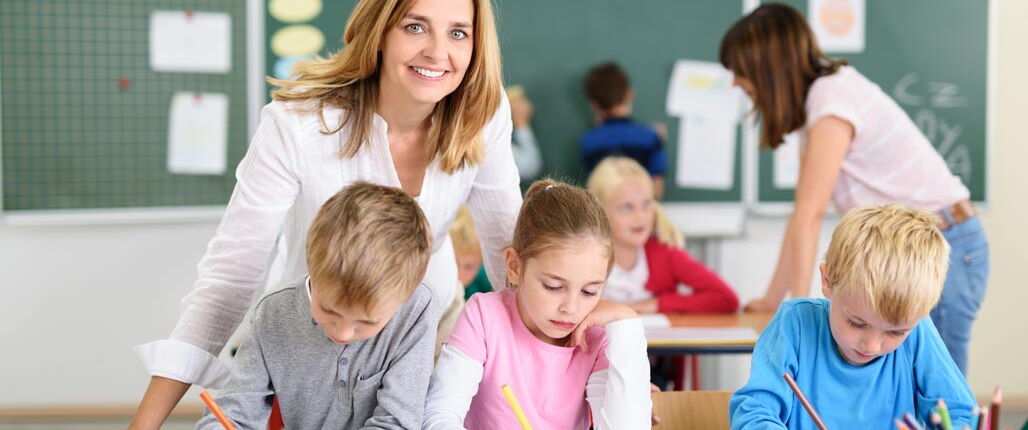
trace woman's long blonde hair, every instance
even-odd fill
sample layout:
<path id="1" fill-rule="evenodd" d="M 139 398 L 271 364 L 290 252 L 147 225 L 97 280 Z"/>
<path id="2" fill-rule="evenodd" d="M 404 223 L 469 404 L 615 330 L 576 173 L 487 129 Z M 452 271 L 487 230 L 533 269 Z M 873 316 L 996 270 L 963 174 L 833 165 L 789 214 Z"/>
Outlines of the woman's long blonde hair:
<path id="1" fill-rule="evenodd" d="M 318 111 L 322 126 L 322 133 L 333 134 L 349 124 L 352 130 L 341 152 L 342 157 L 353 157 L 370 138 L 378 94 L 380 53 L 385 33 L 398 24 L 415 0 L 361 0 L 350 15 L 343 37 L 344 48 L 327 58 L 319 58 L 294 64 L 292 80 L 281 80 L 268 77 L 268 82 L 279 87 L 271 93 L 274 100 L 314 102 L 306 107 Z M 481 131 L 497 110 L 501 100 L 502 82 L 500 52 L 490 0 L 472 0 L 475 11 L 472 35 L 473 51 L 469 66 L 462 81 L 456 89 L 437 104 L 430 117 L 431 125 L 425 140 L 429 160 L 439 156 L 441 168 L 447 173 L 479 163 L 484 155 Z M 334 106 L 348 111 L 340 120 L 338 127 L 331 131 L 322 114 L 324 106 Z"/>
<path id="2" fill-rule="evenodd" d="M 631 158 L 616 156 L 606 158 L 595 167 L 588 180 L 587 187 L 589 192 L 593 194 L 604 206 L 612 194 L 621 184 L 630 179 L 637 179 L 643 181 L 648 187 L 653 188 L 653 179 L 644 168 Z M 673 224 L 660 205 L 655 200 L 654 205 L 654 231 L 659 241 L 669 246 L 684 248 L 685 240 L 682 234 Z"/>

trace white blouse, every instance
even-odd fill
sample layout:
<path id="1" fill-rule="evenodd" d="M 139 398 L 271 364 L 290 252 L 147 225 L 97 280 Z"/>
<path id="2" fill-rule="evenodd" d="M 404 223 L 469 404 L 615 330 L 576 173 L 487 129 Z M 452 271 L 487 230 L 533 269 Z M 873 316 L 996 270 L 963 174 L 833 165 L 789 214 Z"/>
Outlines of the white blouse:
<path id="1" fill-rule="evenodd" d="M 354 157 L 344 158 L 339 155 L 350 133 L 349 126 L 333 134 L 323 134 L 317 112 L 300 111 L 296 102 L 273 101 L 262 109 L 260 122 L 247 153 L 236 170 L 237 183 L 220 224 L 198 266 L 199 276 L 193 291 L 183 298 L 181 316 L 169 339 L 157 341 L 135 347 L 151 374 L 205 386 L 217 385 L 228 373 L 227 367 L 215 358 L 241 321 L 256 290 L 264 284 L 270 256 L 278 243 L 275 265 L 278 279 L 268 279 L 268 289 L 277 289 L 281 283 L 298 279 L 307 273 L 305 247 L 308 226 L 322 204 L 342 188 L 358 180 L 401 188 L 392 160 L 387 139 L 387 123 L 376 114 L 370 139 Z M 415 198 L 428 219 L 433 237 L 433 249 L 424 282 L 435 289 L 441 306 L 450 302 L 458 279 L 454 254 L 447 232 L 459 207 L 467 202 L 481 243 L 484 262 L 491 284 L 503 286 L 502 249 L 510 244 L 521 201 L 518 171 L 511 152 L 511 113 L 505 94 L 498 109 L 482 131 L 486 155 L 481 163 L 447 174 L 440 168 L 438 157 L 427 167 L 420 194 Z M 337 108 L 325 108 L 324 121 L 334 130 L 343 111 Z"/>
<path id="2" fill-rule="evenodd" d="M 643 247 L 638 247 L 636 264 L 631 270 L 625 270 L 615 263 L 602 293 L 604 299 L 625 303 L 635 302 L 649 299 L 654 296 L 646 289 L 646 283 L 649 277 L 648 264 L 645 252 Z"/>

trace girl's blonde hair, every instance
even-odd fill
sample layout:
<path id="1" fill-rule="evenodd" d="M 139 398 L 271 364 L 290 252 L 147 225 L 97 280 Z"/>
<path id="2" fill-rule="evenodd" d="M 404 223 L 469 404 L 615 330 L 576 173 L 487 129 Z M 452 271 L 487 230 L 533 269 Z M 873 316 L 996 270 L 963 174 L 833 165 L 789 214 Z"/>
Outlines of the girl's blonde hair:
<path id="1" fill-rule="evenodd" d="M 511 246 L 520 259 L 524 260 L 535 257 L 546 251 L 556 249 L 566 249 L 573 241 L 590 238 L 597 240 L 603 246 L 608 258 L 608 274 L 614 262 L 610 224 L 605 212 L 594 197 L 581 188 L 551 179 L 543 179 L 533 183 L 527 191 L 516 224 Z"/>
<path id="2" fill-rule="evenodd" d="M 481 254 L 481 250 L 479 241 L 469 209 L 466 205 L 462 205 L 458 211 L 456 216 L 449 230 L 450 237 L 453 243 L 453 247 L 456 252 L 466 253 Z"/>
<path id="3" fill-rule="evenodd" d="M 343 37 L 344 48 L 327 58 L 295 63 L 291 80 L 281 80 L 268 77 L 268 82 L 279 87 L 271 93 L 274 100 L 313 102 L 304 105 L 307 110 L 318 111 L 323 133 L 334 134 L 349 124 L 352 130 L 341 152 L 341 157 L 353 157 L 370 138 L 378 95 L 380 53 L 385 33 L 398 25 L 415 0 L 361 0 L 350 15 Z M 502 80 L 500 52 L 490 0 L 472 0 L 475 10 L 472 34 L 473 50 L 469 66 L 459 86 L 436 105 L 430 116 L 430 125 L 425 146 L 429 160 L 439 156 L 442 170 L 448 173 L 479 163 L 484 155 L 481 131 L 495 113 L 501 101 Z M 346 109 L 337 128 L 331 131 L 322 114 L 325 105 Z"/>
<path id="4" fill-rule="evenodd" d="M 631 158 L 616 156 L 606 158 L 597 165 L 588 179 L 587 188 L 601 203 L 605 203 L 616 189 L 627 180 L 634 179 L 643 181 L 648 187 L 653 188 L 653 179 L 644 168 Z M 655 200 L 654 205 L 654 231 L 659 241 L 669 246 L 684 248 L 685 240 L 682 234 L 673 224 L 660 205 Z"/>

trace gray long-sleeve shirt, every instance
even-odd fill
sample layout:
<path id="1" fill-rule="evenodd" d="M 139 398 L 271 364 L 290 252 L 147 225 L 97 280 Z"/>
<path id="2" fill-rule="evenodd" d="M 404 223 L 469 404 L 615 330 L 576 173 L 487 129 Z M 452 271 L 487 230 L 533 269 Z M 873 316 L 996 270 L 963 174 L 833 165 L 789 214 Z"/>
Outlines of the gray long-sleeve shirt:
<path id="1" fill-rule="evenodd" d="M 436 299 L 430 287 L 421 284 L 377 336 L 343 346 L 333 343 L 313 321 L 306 283 L 301 281 L 269 294 L 259 302 L 254 313 L 251 329 L 234 359 L 230 380 L 214 399 L 240 429 L 266 429 L 274 396 L 278 400 L 286 427 L 292 429 L 419 429 L 428 384 L 433 365 L 433 352 L 439 315 L 432 303 Z M 221 424 L 206 410 L 196 429 L 221 429 Z"/>

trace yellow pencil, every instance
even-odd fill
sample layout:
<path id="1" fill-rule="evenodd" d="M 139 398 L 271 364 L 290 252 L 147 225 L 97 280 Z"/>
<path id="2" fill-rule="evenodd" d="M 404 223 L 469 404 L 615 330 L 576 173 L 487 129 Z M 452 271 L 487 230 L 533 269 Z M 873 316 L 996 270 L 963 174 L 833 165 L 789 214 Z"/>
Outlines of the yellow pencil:
<path id="1" fill-rule="evenodd" d="M 506 399 L 519 422 L 523 430 L 532 430 L 532 427 L 522 409 L 518 401 L 510 387 L 503 384 L 501 388 Z"/>

